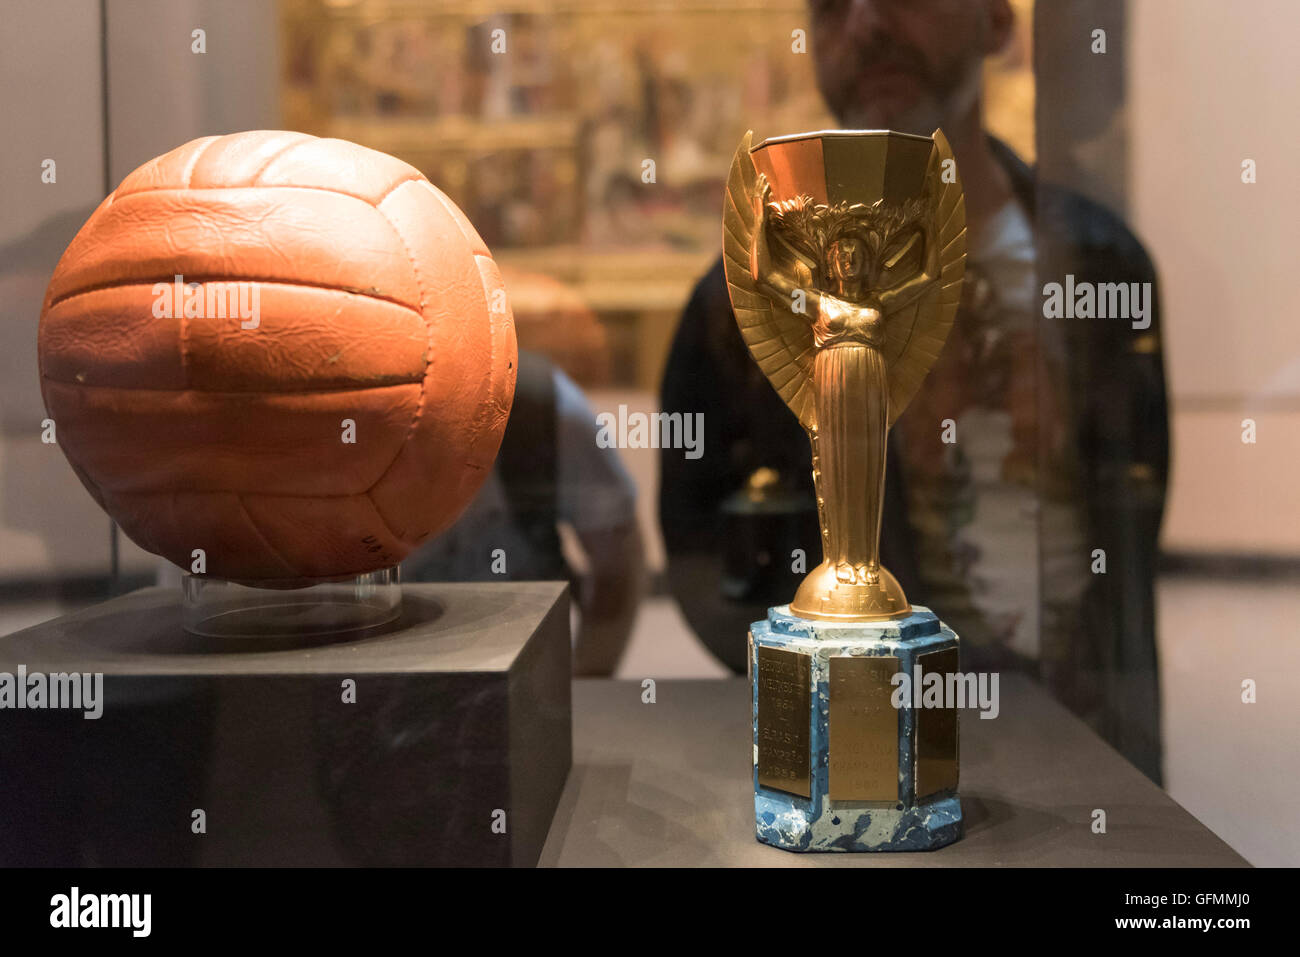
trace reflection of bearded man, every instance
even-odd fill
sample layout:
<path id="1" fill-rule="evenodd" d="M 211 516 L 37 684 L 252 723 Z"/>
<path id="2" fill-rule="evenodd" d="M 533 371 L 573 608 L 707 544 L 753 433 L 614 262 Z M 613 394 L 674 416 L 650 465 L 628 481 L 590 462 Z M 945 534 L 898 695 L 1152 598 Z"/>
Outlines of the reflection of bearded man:
<path id="1" fill-rule="evenodd" d="M 957 119 L 979 102 L 983 57 L 1002 43 L 997 22 L 981 5 L 958 0 L 867 0 L 812 0 L 811 7 L 817 83 L 828 105 L 844 128 L 897 130 L 927 136 L 935 127 L 951 132 Z M 942 17 L 948 29 L 938 32 L 929 28 L 937 17 Z"/>

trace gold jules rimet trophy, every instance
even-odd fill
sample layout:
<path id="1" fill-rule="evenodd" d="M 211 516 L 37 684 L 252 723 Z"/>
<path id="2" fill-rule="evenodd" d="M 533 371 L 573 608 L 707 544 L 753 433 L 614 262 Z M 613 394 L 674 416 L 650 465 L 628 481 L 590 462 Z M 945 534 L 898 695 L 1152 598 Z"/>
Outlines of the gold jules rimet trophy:
<path id="1" fill-rule="evenodd" d="M 758 840 L 792 850 L 910 850 L 940 847 L 961 837 L 962 820 L 957 788 L 957 714 L 949 701 L 929 706 L 910 688 L 928 675 L 957 673 L 957 636 L 928 609 L 910 605 L 897 581 L 880 563 L 879 547 L 888 431 L 915 394 L 943 347 L 958 309 L 966 255 L 965 209 L 961 184 L 948 142 L 938 129 L 931 138 L 887 131 L 827 131 L 772 138 L 752 148 L 748 133 L 733 159 L 724 205 L 724 264 L 733 310 L 750 353 L 810 436 L 824 560 L 806 576 L 789 605 L 775 607 L 750 632 L 753 709 L 755 814 Z"/>

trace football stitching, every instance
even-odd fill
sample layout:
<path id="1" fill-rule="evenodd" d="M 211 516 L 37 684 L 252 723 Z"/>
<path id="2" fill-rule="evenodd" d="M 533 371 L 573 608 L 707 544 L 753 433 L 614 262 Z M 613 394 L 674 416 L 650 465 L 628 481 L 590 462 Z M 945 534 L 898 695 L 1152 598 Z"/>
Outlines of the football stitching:
<path id="1" fill-rule="evenodd" d="M 407 431 L 392 460 L 365 493 L 378 514 L 379 510 L 370 494 L 387 476 L 406 449 L 422 417 L 427 395 L 427 383 L 431 368 L 433 352 L 433 327 L 426 312 L 425 283 L 411 250 L 398 226 L 384 210 L 377 206 L 377 210 L 389 224 L 404 249 L 415 279 L 420 298 L 420 312 L 426 327 L 425 371 L 420 381 L 420 392 L 416 410 Z M 415 543 L 409 542 L 402 536 L 397 536 L 397 541 L 411 548 Z"/>
<path id="2" fill-rule="evenodd" d="M 304 138 L 297 139 L 283 146 L 269 157 L 249 178 L 249 185 L 255 186 L 260 185 L 257 181 L 271 165 L 295 148 L 306 143 L 314 141 L 318 138 L 305 134 L 298 134 Z"/>
<path id="3" fill-rule="evenodd" d="M 294 576 L 300 576 L 304 573 L 283 555 L 260 526 L 248 510 L 241 493 L 234 493 L 235 500 L 257 538 L 261 540 L 274 557 Z"/>
<path id="4" fill-rule="evenodd" d="M 337 292 L 389 303 L 408 310 L 423 318 L 421 310 L 409 303 L 374 292 L 359 289 L 282 279 L 245 276 L 239 278 L 212 275 L 197 279 L 191 278 L 186 283 L 257 283 L 265 285 L 293 286 L 330 292 Z M 134 279 L 105 282 L 66 293 L 52 300 L 45 312 L 76 297 L 107 290 L 137 286 L 151 286 L 163 283 L 170 285 L 174 282 L 174 275 L 151 279 Z"/>
<path id="5" fill-rule="evenodd" d="M 185 174 L 185 187 L 189 188 L 193 173 L 200 159 L 213 144 L 224 137 L 218 135 L 214 135 L 204 140 L 188 162 Z"/>

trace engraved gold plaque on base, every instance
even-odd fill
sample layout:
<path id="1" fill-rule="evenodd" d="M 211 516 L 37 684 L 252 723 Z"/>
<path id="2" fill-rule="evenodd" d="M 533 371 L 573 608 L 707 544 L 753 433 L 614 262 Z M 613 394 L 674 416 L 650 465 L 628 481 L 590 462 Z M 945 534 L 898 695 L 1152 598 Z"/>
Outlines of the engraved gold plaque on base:
<path id="1" fill-rule="evenodd" d="M 955 706 L 922 709 L 917 712 L 916 750 L 916 795 L 921 798 L 948 790 L 955 790 L 958 782 L 958 714 Z M 945 675 L 958 672 L 958 648 L 951 648 L 919 655 L 923 683 L 925 674 Z"/>
<path id="2" fill-rule="evenodd" d="M 763 786 L 808 797 L 810 793 L 809 752 L 809 660 L 807 656 L 771 647 L 761 647 L 758 651 L 758 671 L 762 676 L 757 683 L 758 708 L 757 761 L 759 779 Z"/>
<path id="3" fill-rule="evenodd" d="M 828 735 L 828 754 L 829 760 L 828 793 L 833 801 L 844 800 L 893 803 L 898 800 L 899 714 L 889 701 L 893 687 L 891 680 L 898 670 L 899 659 L 892 656 L 833 656 L 829 658 Z"/>

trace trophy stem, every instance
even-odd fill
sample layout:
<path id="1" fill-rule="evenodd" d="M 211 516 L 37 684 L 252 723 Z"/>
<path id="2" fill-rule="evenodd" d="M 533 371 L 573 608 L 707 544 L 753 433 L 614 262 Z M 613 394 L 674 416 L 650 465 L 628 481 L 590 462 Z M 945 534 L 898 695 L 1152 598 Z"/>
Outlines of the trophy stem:
<path id="1" fill-rule="evenodd" d="M 795 614 L 820 620 L 869 621 L 905 617 L 912 609 L 898 583 L 879 563 L 879 544 L 883 507 L 889 412 L 888 380 L 884 358 L 875 347 L 859 341 L 848 341 L 820 348 L 814 362 L 817 426 L 812 434 L 815 484 L 822 530 L 824 560 L 803 582 L 790 606 Z"/>

